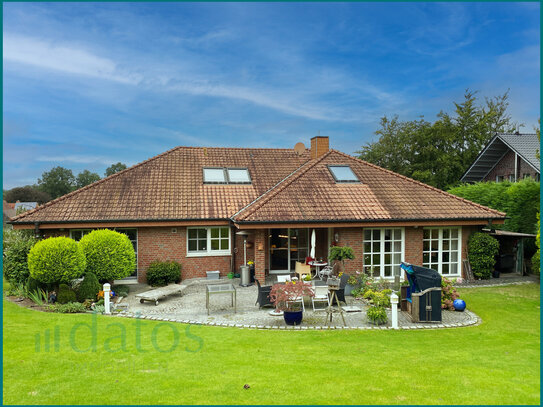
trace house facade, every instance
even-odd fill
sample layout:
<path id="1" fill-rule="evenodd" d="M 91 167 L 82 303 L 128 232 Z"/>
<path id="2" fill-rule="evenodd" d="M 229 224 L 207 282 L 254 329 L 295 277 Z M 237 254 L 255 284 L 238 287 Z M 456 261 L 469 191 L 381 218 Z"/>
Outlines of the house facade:
<path id="1" fill-rule="evenodd" d="M 95 228 L 112 228 L 128 235 L 137 253 L 137 267 L 132 277 L 144 283 L 147 268 L 154 260 L 174 260 L 182 263 L 182 278 L 205 277 L 207 271 L 219 270 L 222 277 L 244 264 L 244 239 L 236 232 L 247 231 L 247 260 L 254 260 L 256 277 L 262 280 L 269 274 L 282 274 L 294 269 L 296 261 L 304 261 L 311 251 L 311 234 L 316 231 L 316 258 L 326 260 L 331 245 L 344 245 L 353 247 L 356 259 L 346 262 L 346 271 L 365 270 L 377 277 L 392 278 L 403 260 L 433 268 L 445 276 L 456 277 L 462 276 L 462 261 L 467 255 L 467 240 L 471 234 L 486 225 L 503 223 L 506 214 L 466 200 L 329 148 L 328 137 L 314 137 L 308 149 L 300 143 L 293 149 L 178 147 L 18 216 L 12 222 L 15 229 L 34 229 L 41 237 L 69 236 L 77 240 Z"/>
<path id="2" fill-rule="evenodd" d="M 514 182 L 526 178 L 531 178 L 537 181 L 540 181 L 540 161 L 535 154 L 539 149 L 540 143 L 536 134 L 520 134 L 497 134 L 484 148 L 474 162 L 461 178 L 461 181 L 466 182 L 492 181 L 499 182 L 507 181 Z"/>

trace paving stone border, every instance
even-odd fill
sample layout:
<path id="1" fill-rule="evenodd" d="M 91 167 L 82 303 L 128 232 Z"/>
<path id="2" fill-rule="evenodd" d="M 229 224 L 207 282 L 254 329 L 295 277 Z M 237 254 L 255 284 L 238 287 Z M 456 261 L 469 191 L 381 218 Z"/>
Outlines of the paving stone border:
<path id="1" fill-rule="evenodd" d="M 531 281 L 527 281 L 505 282 L 495 283 L 489 282 L 488 284 L 484 283 L 478 284 L 460 284 L 455 285 L 453 286 L 457 289 L 462 288 L 470 288 L 491 287 L 503 286 L 514 285 L 518 285 L 535 284 L 539 282 L 535 281 L 529 280 Z"/>
<path id="2" fill-rule="evenodd" d="M 345 326 L 341 325 L 329 326 L 306 326 L 302 325 L 296 326 L 286 326 L 288 325 L 274 326 L 254 325 L 234 323 L 209 322 L 155 317 L 130 313 L 130 312 L 123 311 L 113 316 L 128 318 L 180 323 L 192 325 L 202 325 L 243 329 L 270 330 L 304 331 L 309 330 L 396 330 L 389 326 Z M 468 315 L 467 320 L 459 323 L 418 323 L 413 325 L 403 326 L 399 326 L 397 330 L 435 329 L 439 329 L 454 328 L 480 325 L 482 321 L 480 317 L 471 311 L 465 309 L 464 313 Z"/>

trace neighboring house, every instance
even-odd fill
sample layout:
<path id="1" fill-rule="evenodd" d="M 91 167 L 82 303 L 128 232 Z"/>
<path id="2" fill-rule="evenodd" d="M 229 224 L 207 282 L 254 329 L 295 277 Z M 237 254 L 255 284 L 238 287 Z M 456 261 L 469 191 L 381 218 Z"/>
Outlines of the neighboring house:
<path id="1" fill-rule="evenodd" d="M 15 204 L 8 203 L 7 201 L 3 200 L 3 227 L 6 227 L 6 223 L 16 216 L 15 205 Z"/>
<path id="2" fill-rule="evenodd" d="M 482 206 L 329 148 L 329 137 L 314 137 L 308 150 L 300 143 L 291 149 L 178 147 L 29 211 L 14 219 L 13 227 L 32 229 L 45 237 L 63 235 L 78 239 L 94 228 L 113 228 L 129 235 L 137 252 L 137 279 L 143 283 L 148 265 L 155 260 L 175 260 L 181 263 L 183 278 L 204 277 L 207 271 L 219 270 L 222 277 L 243 264 L 243 237 L 235 233 L 240 230 L 249 231 L 247 260 L 254 260 L 257 278 L 263 279 L 266 273 L 278 274 L 294 270 L 296 261 L 304 261 L 311 249 L 311 231 L 316 230 L 316 257 L 326 259 L 330 245 L 347 245 L 353 248 L 357 258 L 346 262 L 346 271 L 372 270 L 376 277 L 392 278 L 401 261 L 432 267 L 448 277 L 459 277 L 462 273 L 462 259 L 466 258 L 466 246 L 469 235 L 487 224 L 503 224 L 505 213 Z"/>
<path id="3" fill-rule="evenodd" d="M 17 201 L 14 205 L 15 211 L 18 212 L 31 210 L 36 208 L 38 204 L 37 202 L 23 202 Z"/>
<path id="4" fill-rule="evenodd" d="M 497 134 L 485 147 L 474 162 L 461 178 L 462 182 L 494 181 L 499 182 L 507 180 L 513 182 L 521 179 L 530 177 L 538 181 L 540 178 L 540 160 L 535 156 L 540 147 L 540 142 L 536 134 Z"/>

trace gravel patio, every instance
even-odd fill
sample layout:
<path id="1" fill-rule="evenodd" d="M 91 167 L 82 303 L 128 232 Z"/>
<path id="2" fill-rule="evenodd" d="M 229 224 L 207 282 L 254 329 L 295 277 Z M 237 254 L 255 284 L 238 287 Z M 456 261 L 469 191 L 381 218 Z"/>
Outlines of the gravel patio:
<path id="1" fill-rule="evenodd" d="M 153 288 L 143 284 L 131 286 L 130 295 L 121 302 L 128 304 L 126 311 L 121 312 L 121 316 L 174 321 L 187 323 L 250 328 L 285 329 L 286 325 L 282 316 L 270 316 L 271 307 L 266 307 L 259 309 L 255 303 L 257 296 L 257 287 L 253 285 L 248 287 L 241 287 L 238 279 L 227 280 L 223 279 L 213 282 L 204 279 L 192 281 L 186 280 L 182 284 L 192 283 L 180 294 L 175 294 L 161 300 L 158 305 L 150 302 L 141 303 L 134 295 Z M 473 313 L 467 310 L 465 312 L 443 311 L 441 323 L 412 323 L 409 315 L 400 311 L 398 315 L 400 329 L 421 329 L 456 327 L 478 324 L 481 320 Z M 386 329 L 391 327 L 391 311 L 387 310 L 389 320 L 387 324 L 377 327 L 367 321 L 366 315 L 367 305 L 361 300 L 355 299 L 351 296 L 346 296 L 347 305 L 357 307 L 361 310 L 357 312 L 344 312 L 347 329 Z M 326 329 L 326 313 L 322 310 L 313 311 L 311 301 L 306 298 L 304 315 L 302 325 L 293 329 Z M 210 299 L 210 311 L 208 316 L 206 305 L 206 283 L 231 283 L 236 287 L 237 304 L 237 313 L 231 306 L 231 294 L 212 295 Z M 336 328 L 343 328 L 343 324 L 339 315 L 335 315 L 331 327 Z M 326 304 L 317 304 L 321 307 Z"/>

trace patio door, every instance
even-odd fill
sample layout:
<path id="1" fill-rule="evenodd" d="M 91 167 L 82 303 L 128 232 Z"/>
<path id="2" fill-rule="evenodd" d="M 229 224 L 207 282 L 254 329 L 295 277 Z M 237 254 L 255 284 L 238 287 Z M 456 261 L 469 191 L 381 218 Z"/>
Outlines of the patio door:
<path id="1" fill-rule="evenodd" d="M 270 229 L 269 237 L 270 259 L 270 274 L 278 274 L 287 273 L 294 270 L 296 261 L 304 261 L 309 251 L 309 229 L 291 229 L 283 228 L 281 229 Z"/>

